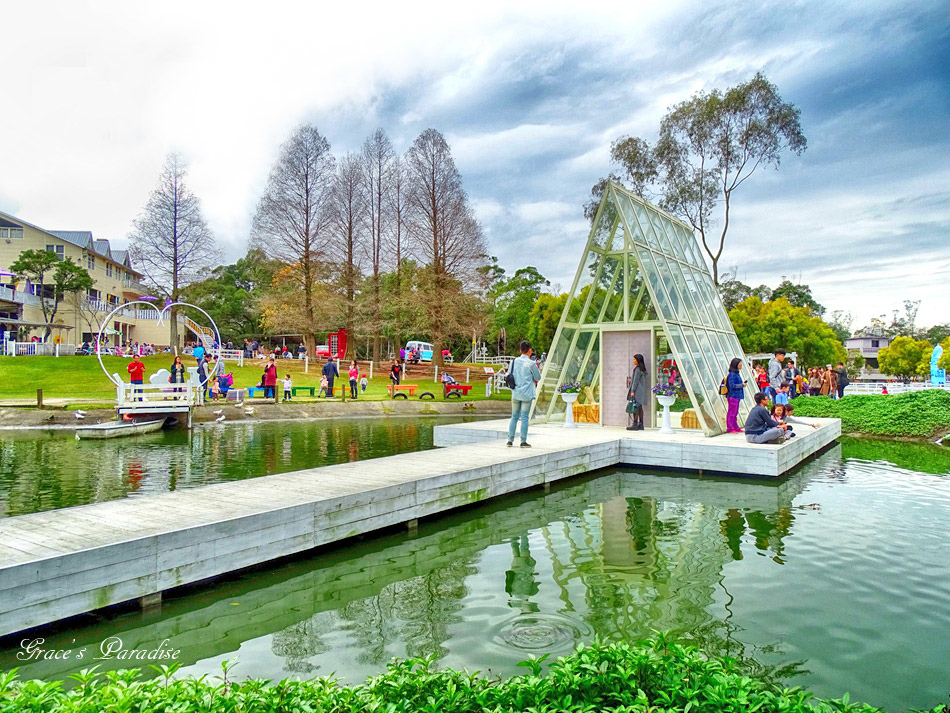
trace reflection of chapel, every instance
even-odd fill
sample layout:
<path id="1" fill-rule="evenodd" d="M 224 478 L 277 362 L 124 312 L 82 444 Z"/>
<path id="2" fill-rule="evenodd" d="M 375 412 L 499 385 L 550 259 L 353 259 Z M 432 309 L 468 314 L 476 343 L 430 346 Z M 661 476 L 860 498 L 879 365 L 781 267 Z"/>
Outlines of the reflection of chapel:
<path id="1" fill-rule="evenodd" d="M 643 353 L 650 376 L 650 388 L 676 365 L 701 428 L 708 437 L 725 432 L 726 404 L 718 389 L 733 357 L 745 358 L 738 340 L 690 227 L 611 181 L 604 194 L 545 365 L 533 416 L 541 421 L 563 418 L 565 403 L 555 396 L 560 383 L 579 381 L 586 385 L 579 407 L 603 425 L 626 426 L 626 378 L 632 373 L 633 354 Z M 739 408 L 743 419 L 753 404 L 751 388 L 746 390 L 746 400 Z M 645 409 L 645 426 L 655 425 L 656 403 Z M 753 376 L 744 362 L 744 378 L 753 384 Z"/>

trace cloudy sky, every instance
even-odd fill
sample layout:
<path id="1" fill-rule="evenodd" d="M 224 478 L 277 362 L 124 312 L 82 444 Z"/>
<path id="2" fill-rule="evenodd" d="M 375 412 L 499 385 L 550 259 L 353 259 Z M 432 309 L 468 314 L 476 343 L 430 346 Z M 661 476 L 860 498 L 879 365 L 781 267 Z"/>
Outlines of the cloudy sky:
<path id="1" fill-rule="evenodd" d="M 6 31 L 0 73 L 4 100 L 0 118 L 0 209 L 50 229 L 85 229 L 120 246 L 146 200 L 168 151 L 180 150 L 191 164 L 191 183 L 230 262 L 244 253 L 253 210 L 281 142 L 298 122 L 315 122 L 338 154 L 356 150 L 375 127 L 383 126 L 401 151 L 430 126 L 446 134 L 493 253 L 509 271 L 529 263 L 567 290 L 589 229 L 580 211 L 592 183 L 609 171 L 609 144 L 623 133 L 653 139 L 666 108 L 700 90 L 729 87 L 763 71 L 800 110 L 809 148 L 802 157 L 785 156 L 779 170 L 760 173 L 737 192 L 723 267 L 737 266 L 740 280 L 776 285 L 784 274 L 811 285 L 820 303 L 855 313 L 858 323 L 901 306 L 903 299 L 922 299 L 918 323 L 950 322 L 950 6 L 945 2 L 697 2 L 501 3 L 220 3 L 0 2 Z"/>

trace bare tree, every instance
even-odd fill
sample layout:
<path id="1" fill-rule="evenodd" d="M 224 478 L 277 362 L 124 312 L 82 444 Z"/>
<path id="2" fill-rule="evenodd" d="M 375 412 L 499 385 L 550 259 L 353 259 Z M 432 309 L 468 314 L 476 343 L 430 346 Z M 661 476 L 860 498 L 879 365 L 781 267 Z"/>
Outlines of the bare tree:
<path id="1" fill-rule="evenodd" d="M 348 153 L 341 160 L 335 177 L 333 190 L 334 248 L 342 253 L 345 326 L 348 333 L 353 334 L 357 287 L 363 273 L 359 264 L 364 241 L 364 233 L 366 226 L 366 198 L 360 156 Z M 347 353 L 355 348 L 353 339 L 348 342 Z"/>
<path id="2" fill-rule="evenodd" d="M 219 254 L 213 235 L 202 216 L 200 201 L 186 186 L 187 164 L 178 153 L 169 153 L 156 187 L 152 192 L 143 211 L 133 223 L 133 231 L 128 235 L 130 254 L 150 283 L 173 301 L 177 301 L 184 286 L 204 277 L 203 272 L 219 262 Z M 178 345 L 177 318 L 172 313 L 171 326 L 171 344 Z"/>
<path id="3" fill-rule="evenodd" d="M 408 208 L 408 184 L 405 160 L 397 156 L 392 165 L 390 187 L 387 197 L 387 207 L 391 217 L 387 234 L 389 253 L 394 264 L 395 281 L 392 300 L 393 316 L 393 335 L 397 352 L 402 342 L 404 321 L 403 260 L 409 257 L 407 224 Z"/>
<path id="4" fill-rule="evenodd" d="M 371 320 L 368 326 L 372 335 L 372 361 L 380 361 L 380 333 L 382 329 L 381 308 L 381 276 L 385 238 L 390 220 L 390 193 L 396 156 L 391 142 L 383 129 L 379 128 L 363 145 L 361 157 L 365 184 L 366 210 L 369 227 L 367 244 L 372 272 L 371 278 Z"/>
<path id="5" fill-rule="evenodd" d="M 304 298 L 300 324 L 309 350 L 313 349 L 319 321 L 315 312 L 314 289 L 328 256 L 331 235 L 332 195 L 335 162 L 328 142 L 313 125 L 300 125 L 282 146 L 255 214 L 252 230 L 252 246 L 262 249 L 269 256 L 285 262 L 290 268 L 287 277 L 297 285 Z"/>
<path id="6" fill-rule="evenodd" d="M 409 183 L 408 202 L 409 210 L 407 223 L 417 254 L 426 262 L 429 275 L 425 305 L 432 331 L 433 359 L 438 365 L 442 363 L 442 349 L 447 337 L 464 329 L 468 311 L 463 288 L 472 285 L 476 277 L 475 271 L 486 252 L 480 228 L 471 211 L 449 147 L 442 134 L 434 129 L 425 129 L 411 146 L 406 157 Z"/>

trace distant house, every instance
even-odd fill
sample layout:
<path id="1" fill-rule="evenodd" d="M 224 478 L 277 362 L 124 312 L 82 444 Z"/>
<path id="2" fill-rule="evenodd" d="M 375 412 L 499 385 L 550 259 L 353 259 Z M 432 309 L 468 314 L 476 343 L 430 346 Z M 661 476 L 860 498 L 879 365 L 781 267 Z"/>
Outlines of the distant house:
<path id="1" fill-rule="evenodd" d="M 852 337 L 845 341 L 845 347 L 849 350 L 858 350 L 865 359 L 867 367 L 875 371 L 879 369 L 878 364 L 878 354 L 879 350 L 889 346 L 890 342 L 890 338 L 882 335 L 866 334 L 861 334 Z"/>

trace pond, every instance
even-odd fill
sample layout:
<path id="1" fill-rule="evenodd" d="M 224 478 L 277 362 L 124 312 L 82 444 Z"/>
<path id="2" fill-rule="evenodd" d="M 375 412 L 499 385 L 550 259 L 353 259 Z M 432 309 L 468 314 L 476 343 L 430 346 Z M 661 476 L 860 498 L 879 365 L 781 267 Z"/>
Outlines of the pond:
<path id="1" fill-rule="evenodd" d="M 192 429 L 173 429 L 135 437 L 102 440 L 77 440 L 70 430 L 26 431 L 0 430 L 0 518 L 11 516 L 242 479 L 433 448 L 433 427 L 438 424 L 477 420 L 472 416 L 395 417 L 295 421 L 265 421 L 199 425 Z"/>
<path id="2" fill-rule="evenodd" d="M 593 637 L 635 640 L 666 629 L 691 638 L 709 651 L 740 657 L 749 666 L 787 684 L 805 686 L 822 696 L 850 695 L 895 712 L 933 706 L 950 692 L 950 581 L 946 546 L 950 507 L 950 458 L 936 446 L 844 440 L 780 481 L 704 478 L 634 469 L 611 469 L 563 483 L 548 494 L 532 491 L 422 523 L 416 535 L 396 534 L 346 544 L 282 566 L 250 573 L 168 598 L 159 614 L 127 613 L 101 618 L 91 615 L 44 634 L 46 648 L 88 649 L 85 661 L 18 662 L 16 641 L 1 642 L 0 669 L 21 665 L 24 677 L 61 678 L 88 665 L 107 637 L 119 637 L 125 649 L 165 646 L 180 650 L 185 673 L 218 675 L 222 661 L 238 661 L 233 675 L 272 678 L 336 675 L 351 683 L 382 670 L 392 656 L 435 655 L 441 665 L 515 676 L 517 662 L 535 654 L 561 655 Z"/>

